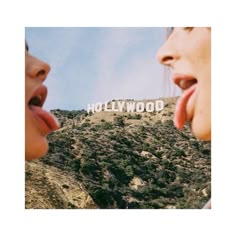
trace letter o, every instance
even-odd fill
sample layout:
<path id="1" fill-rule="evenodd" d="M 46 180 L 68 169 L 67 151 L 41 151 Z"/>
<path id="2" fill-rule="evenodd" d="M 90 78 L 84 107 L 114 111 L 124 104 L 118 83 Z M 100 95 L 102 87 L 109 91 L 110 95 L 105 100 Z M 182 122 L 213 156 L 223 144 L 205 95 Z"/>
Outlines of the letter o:
<path id="1" fill-rule="evenodd" d="M 146 103 L 146 111 L 149 112 L 153 112 L 154 110 L 154 103 L 153 102 L 150 102 Z"/>
<path id="2" fill-rule="evenodd" d="M 144 110 L 144 103 L 142 102 L 138 102 L 136 105 L 136 112 L 143 112 Z"/>

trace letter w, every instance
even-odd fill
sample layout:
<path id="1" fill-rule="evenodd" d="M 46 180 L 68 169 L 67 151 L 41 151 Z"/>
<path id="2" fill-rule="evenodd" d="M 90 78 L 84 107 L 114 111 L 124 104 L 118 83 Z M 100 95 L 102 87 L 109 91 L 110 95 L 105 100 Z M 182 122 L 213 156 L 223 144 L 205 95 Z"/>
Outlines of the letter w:
<path id="1" fill-rule="evenodd" d="M 131 102 L 133 103 L 126 103 L 127 108 L 127 112 L 134 112 L 135 108 L 135 102 Z"/>

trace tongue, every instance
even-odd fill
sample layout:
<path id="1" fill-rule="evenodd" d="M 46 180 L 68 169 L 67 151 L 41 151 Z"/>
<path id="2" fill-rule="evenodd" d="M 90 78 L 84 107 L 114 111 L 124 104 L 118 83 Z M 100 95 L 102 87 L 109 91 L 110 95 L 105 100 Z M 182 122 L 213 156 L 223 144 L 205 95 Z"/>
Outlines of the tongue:
<path id="1" fill-rule="evenodd" d="M 42 108 L 38 106 L 32 106 L 34 105 L 30 106 L 33 112 L 35 112 L 47 125 L 51 130 L 51 132 L 58 129 L 59 127 L 59 123 L 54 115 L 49 112 L 46 111 L 42 109 Z"/>
<path id="2" fill-rule="evenodd" d="M 187 116 L 186 109 L 187 103 L 189 99 L 195 90 L 196 86 L 193 85 L 188 89 L 185 91 L 184 92 L 177 102 L 176 107 L 174 118 L 174 125 L 179 129 L 181 129 L 184 125 L 184 124 L 187 120 Z"/>

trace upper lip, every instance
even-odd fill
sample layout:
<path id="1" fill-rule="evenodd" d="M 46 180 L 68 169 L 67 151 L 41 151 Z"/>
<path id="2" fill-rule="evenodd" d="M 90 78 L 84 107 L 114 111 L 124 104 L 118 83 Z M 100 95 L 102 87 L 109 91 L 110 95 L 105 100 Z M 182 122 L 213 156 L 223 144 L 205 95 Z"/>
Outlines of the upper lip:
<path id="1" fill-rule="evenodd" d="M 173 79 L 174 83 L 182 89 L 185 90 L 192 86 L 193 85 L 197 83 L 197 79 L 194 77 L 190 75 L 176 73 L 176 74 L 173 75 Z"/>
<path id="2" fill-rule="evenodd" d="M 40 87 L 36 88 L 32 94 L 32 95 L 29 100 L 28 103 L 29 105 L 30 103 L 30 101 L 35 98 L 38 98 L 39 102 L 38 106 L 42 107 L 46 99 L 47 95 L 47 87 L 43 86 L 45 85 L 40 85 Z"/>

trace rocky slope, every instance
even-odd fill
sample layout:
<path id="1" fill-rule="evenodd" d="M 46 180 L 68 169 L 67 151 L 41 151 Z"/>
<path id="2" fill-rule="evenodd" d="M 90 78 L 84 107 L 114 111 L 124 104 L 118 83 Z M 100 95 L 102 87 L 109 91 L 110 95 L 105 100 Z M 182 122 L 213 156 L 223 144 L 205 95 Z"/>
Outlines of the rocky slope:
<path id="1" fill-rule="evenodd" d="M 44 163 L 37 161 L 32 162 L 26 162 L 26 173 L 25 171 L 26 179 L 26 200 L 25 205 L 26 209 L 53 209 L 62 208 L 66 209 L 75 208 L 97 208 L 97 206 L 83 187 L 82 185 L 67 173 L 64 172 L 54 167 L 45 165 Z"/>
<path id="2" fill-rule="evenodd" d="M 103 112 L 88 114 L 84 111 L 70 111 L 54 110 L 53 112 L 59 119 L 63 127 L 49 136 L 50 149 L 48 154 L 37 163 L 38 169 L 42 174 L 42 180 L 34 182 L 26 171 L 26 208 L 35 208 L 127 208 L 201 208 L 211 195 L 211 143 L 197 140 L 192 136 L 188 124 L 181 130 L 174 129 L 172 119 L 176 98 L 164 99 L 165 107 L 163 111 L 149 113 Z M 63 187 L 64 180 L 58 186 L 57 179 L 63 180 L 60 176 L 64 176 L 67 187 Z M 53 179 L 49 177 L 44 184 L 44 179 L 48 177 L 42 170 L 49 171 Z M 34 195 L 28 190 L 32 188 L 38 188 L 38 194 Z M 73 198 L 84 194 L 84 198 L 74 202 Z M 48 200 L 54 191 L 56 200 Z M 88 198 L 87 192 L 93 201 L 85 204 Z M 80 193 L 72 192 L 78 187 Z M 31 174 L 35 175 L 36 171 L 31 170 Z M 41 196 L 39 191 L 46 192 Z M 32 202 L 38 202 L 35 206 Z M 68 193 L 69 189 L 72 193 Z"/>

